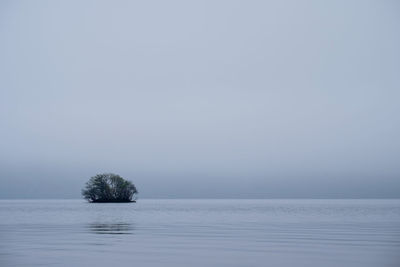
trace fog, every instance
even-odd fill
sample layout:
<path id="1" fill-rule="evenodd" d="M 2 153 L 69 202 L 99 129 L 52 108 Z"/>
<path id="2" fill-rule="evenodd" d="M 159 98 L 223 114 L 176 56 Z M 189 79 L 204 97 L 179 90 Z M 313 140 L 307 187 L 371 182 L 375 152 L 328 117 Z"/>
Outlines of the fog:
<path id="1" fill-rule="evenodd" d="M 0 1 L 0 198 L 80 198 L 80 190 L 89 177 L 102 172 L 114 172 L 134 182 L 143 198 L 315 198 L 400 197 L 400 14 L 400 4 L 396 1 L 302 1 Z"/>

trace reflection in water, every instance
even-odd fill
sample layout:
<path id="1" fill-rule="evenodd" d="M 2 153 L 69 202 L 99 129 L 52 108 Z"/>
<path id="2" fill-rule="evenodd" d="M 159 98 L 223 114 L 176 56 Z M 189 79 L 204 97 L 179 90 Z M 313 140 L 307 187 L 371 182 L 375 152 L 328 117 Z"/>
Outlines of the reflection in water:
<path id="1" fill-rule="evenodd" d="M 114 234 L 112 235 L 119 234 L 133 234 L 133 232 L 134 228 L 132 224 L 126 223 L 91 223 L 93 224 L 89 224 L 88 229 L 89 227 L 90 231 L 96 234 Z"/>
<path id="2" fill-rule="evenodd" d="M 230 200 L 143 200 L 137 205 L 89 205 L 80 200 L 0 200 L 0 266 L 68 266 L 81 267 L 92 266 L 101 267 L 138 265 L 144 267 L 172 266 L 177 267 L 203 267 L 214 266 L 223 267 L 240 266 L 321 267 L 398 267 L 400 251 L 400 200 Z"/>

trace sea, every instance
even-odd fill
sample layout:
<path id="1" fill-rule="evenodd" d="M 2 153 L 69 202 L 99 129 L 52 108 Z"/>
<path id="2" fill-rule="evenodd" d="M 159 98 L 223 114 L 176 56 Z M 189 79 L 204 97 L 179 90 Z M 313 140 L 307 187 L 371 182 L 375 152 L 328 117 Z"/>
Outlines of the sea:
<path id="1" fill-rule="evenodd" d="M 107 267 L 128 266 L 192 266 L 196 267 L 217 266 L 236 266 L 339 267 L 353 266 L 364 267 L 400 267 L 400 199 L 140 199 L 135 203 L 88 203 L 81 199 L 65 200 L 47 199 L 43 200 L 0 200 L 0 266 L 103 266 Z"/>

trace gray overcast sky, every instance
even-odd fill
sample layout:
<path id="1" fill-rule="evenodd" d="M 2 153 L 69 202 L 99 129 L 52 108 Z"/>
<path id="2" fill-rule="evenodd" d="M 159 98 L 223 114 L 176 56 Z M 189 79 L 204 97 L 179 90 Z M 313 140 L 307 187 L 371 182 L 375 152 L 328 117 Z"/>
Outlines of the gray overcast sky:
<path id="1" fill-rule="evenodd" d="M 141 197 L 266 197 L 400 197 L 400 5 L 398 1 L 297 1 L 4 1 L 0 5 L 0 198 L 17 198 L 80 197 L 80 190 L 88 177 L 101 172 L 114 172 L 132 180 L 138 187 Z"/>

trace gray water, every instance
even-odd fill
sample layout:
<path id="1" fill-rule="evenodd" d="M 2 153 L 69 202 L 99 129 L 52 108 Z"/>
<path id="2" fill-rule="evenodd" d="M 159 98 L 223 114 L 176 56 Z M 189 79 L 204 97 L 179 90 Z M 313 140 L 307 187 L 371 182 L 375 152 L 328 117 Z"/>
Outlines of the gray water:
<path id="1" fill-rule="evenodd" d="M 400 200 L 151 200 L 143 199 L 135 203 L 113 204 L 90 204 L 80 200 L 0 200 L 0 266 L 202 266 L 381 266 L 400 266 Z"/>

